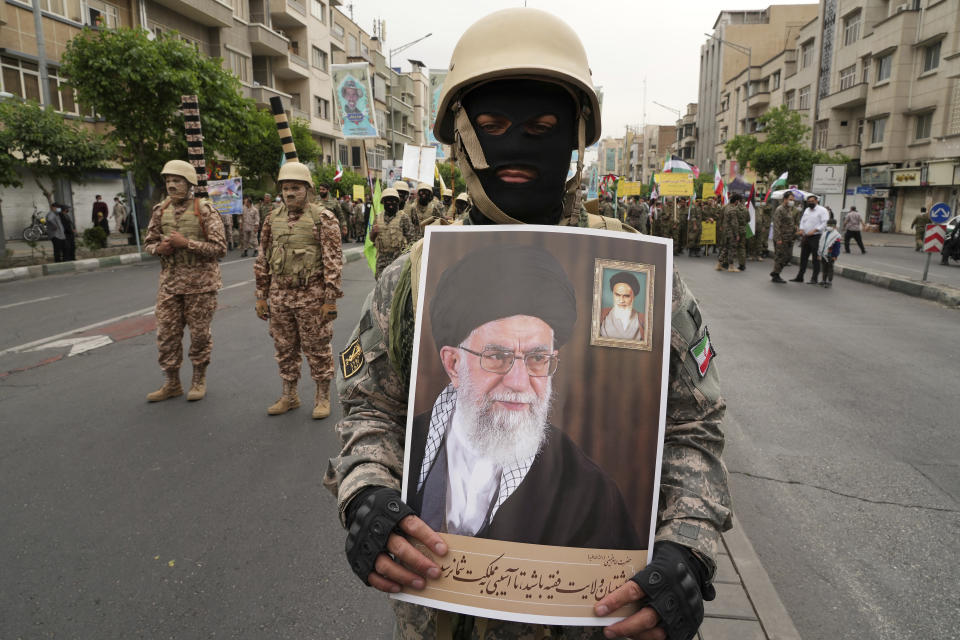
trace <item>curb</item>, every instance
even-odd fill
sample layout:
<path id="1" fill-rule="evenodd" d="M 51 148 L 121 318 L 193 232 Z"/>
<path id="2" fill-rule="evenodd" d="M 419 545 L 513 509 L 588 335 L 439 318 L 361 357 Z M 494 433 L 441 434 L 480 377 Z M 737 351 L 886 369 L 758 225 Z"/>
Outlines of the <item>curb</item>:
<path id="1" fill-rule="evenodd" d="M 130 253 L 99 258 L 95 258 L 57 263 L 0 269 L 0 283 L 59 274 L 77 272 L 85 272 L 105 268 L 129 265 L 157 259 L 144 251 L 140 253 Z M 363 247 L 356 247 L 343 251 L 344 264 L 363 258 Z"/>
<path id="2" fill-rule="evenodd" d="M 723 539 L 735 568 L 740 578 L 767 638 L 771 640 L 800 640 L 800 636 L 753 547 L 743 531 L 741 524 L 735 515 L 732 517 L 733 528 L 723 534 Z"/>
<path id="3" fill-rule="evenodd" d="M 960 308 L 960 289 L 932 282 L 922 282 L 883 272 L 835 264 L 834 269 L 835 275 L 887 289 L 896 292 L 933 301 L 952 308 Z M 799 259 L 795 254 L 791 259 L 791 264 L 799 264 Z"/>

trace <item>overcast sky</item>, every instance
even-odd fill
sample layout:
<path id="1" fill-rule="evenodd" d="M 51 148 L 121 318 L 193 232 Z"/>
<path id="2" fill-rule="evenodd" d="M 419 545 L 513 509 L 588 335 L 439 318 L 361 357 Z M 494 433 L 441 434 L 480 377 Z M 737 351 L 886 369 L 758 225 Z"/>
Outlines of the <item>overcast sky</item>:
<path id="1" fill-rule="evenodd" d="M 704 43 L 721 9 L 765 9 L 770 2 L 742 0 L 567 0 L 528 0 L 527 6 L 549 11 L 564 20 L 576 30 L 585 45 L 595 84 L 603 87 L 604 101 L 602 118 L 603 136 L 622 136 L 626 125 L 657 124 L 675 124 L 675 113 L 656 105 L 655 101 L 684 113 L 687 104 L 697 102 L 700 45 Z M 368 32 L 372 32 L 374 19 L 383 19 L 386 23 L 384 53 L 432 32 L 433 36 L 394 56 L 393 65 L 409 70 L 408 58 L 419 59 L 431 68 L 446 68 L 454 46 L 466 28 L 482 16 L 503 8 L 524 6 L 524 0 L 487 0 L 480 2 L 461 0 L 345 0 L 341 10 L 348 15 L 351 2 L 355 21 Z M 797 4 L 817 4 L 806 0 L 788 0 Z M 644 78 L 646 82 L 646 106 L 644 110 Z"/>

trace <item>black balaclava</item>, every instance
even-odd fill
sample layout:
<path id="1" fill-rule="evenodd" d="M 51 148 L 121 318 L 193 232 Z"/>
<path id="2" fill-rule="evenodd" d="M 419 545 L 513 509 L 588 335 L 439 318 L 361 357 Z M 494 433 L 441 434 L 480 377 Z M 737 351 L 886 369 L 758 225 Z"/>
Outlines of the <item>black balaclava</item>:
<path id="1" fill-rule="evenodd" d="M 427 206 L 433 198 L 432 192 L 425 190 L 418 190 L 417 195 L 417 200 L 420 206 Z"/>
<path id="2" fill-rule="evenodd" d="M 463 102 L 490 168 L 476 172 L 480 182 L 489 199 L 508 215 L 525 223 L 555 225 L 562 217 L 565 184 L 570 165 L 572 151 L 576 146 L 575 135 L 576 125 L 574 100 L 568 91 L 559 85 L 546 82 L 514 79 L 495 81 L 481 86 L 468 93 Z M 512 123 L 506 131 L 498 135 L 486 133 L 476 125 L 477 116 L 491 114 L 505 117 Z M 520 167 L 536 170 L 537 177 L 525 183 L 508 183 L 498 178 L 497 171 L 511 167 Z M 546 114 L 555 115 L 558 124 L 541 135 L 527 130 L 526 125 L 533 119 Z M 476 206 L 469 215 L 475 224 L 491 224 Z"/>
<path id="3" fill-rule="evenodd" d="M 384 198 L 381 202 L 383 206 L 384 212 L 386 218 L 392 218 L 398 212 L 399 208 L 399 199 L 391 197 L 387 198 Z"/>
<path id="4" fill-rule="evenodd" d="M 399 195 L 399 208 L 405 207 L 408 199 L 409 193 L 402 191 L 398 191 Z"/>

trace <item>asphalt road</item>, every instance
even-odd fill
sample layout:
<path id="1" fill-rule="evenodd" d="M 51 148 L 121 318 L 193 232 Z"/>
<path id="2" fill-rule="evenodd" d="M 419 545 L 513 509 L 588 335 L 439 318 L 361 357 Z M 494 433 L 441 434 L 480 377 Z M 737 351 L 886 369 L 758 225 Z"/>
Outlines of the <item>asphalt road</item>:
<path id="1" fill-rule="evenodd" d="M 842 251 L 838 261 L 840 265 L 882 272 L 918 281 L 922 279 L 927 253 L 916 252 L 913 248 L 890 246 L 866 247 L 867 253 L 862 255 L 855 242 L 851 242 L 851 254 L 847 254 Z M 931 255 L 927 281 L 960 288 L 960 263 L 951 260 L 949 265 L 940 265 L 941 256 L 938 252 Z M 799 246 L 794 252 L 799 257 Z M 808 278 L 810 272 L 808 267 Z"/>
<path id="2" fill-rule="evenodd" d="M 308 407 L 274 419 L 264 414 L 281 389 L 266 328 L 253 314 L 252 261 L 231 259 L 224 263 L 224 287 L 214 325 L 215 344 L 207 398 L 199 404 L 176 400 L 150 405 L 142 397 L 160 384 L 151 308 L 156 290 L 158 263 L 0 284 L 0 559 L 0 638 L 73 637 L 388 638 L 391 618 L 387 601 L 355 580 L 342 558 L 343 532 L 336 518 L 334 500 L 321 485 L 327 459 L 339 449 L 332 429 L 340 409 L 324 422 L 310 421 Z M 771 263 L 749 263 L 745 274 L 716 273 L 712 260 L 678 258 L 678 267 L 699 298 L 714 341 L 728 405 L 726 455 L 736 511 L 803 637 L 957 638 L 956 583 L 960 446 L 956 440 L 957 402 L 950 394 L 960 383 L 952 337 L 959 313 L 925 301 L 839 278 L 831 290 L 799 284 L 772 285 L 767 275 Z M 345 267 L 346 292 L 335 327 L 334 349 L 343 348 L 373 279 L 360 260 Z M 311 392 L 306 374 L 300 393 Z M 81 336 L 60 334 L 85 327 Z"/>

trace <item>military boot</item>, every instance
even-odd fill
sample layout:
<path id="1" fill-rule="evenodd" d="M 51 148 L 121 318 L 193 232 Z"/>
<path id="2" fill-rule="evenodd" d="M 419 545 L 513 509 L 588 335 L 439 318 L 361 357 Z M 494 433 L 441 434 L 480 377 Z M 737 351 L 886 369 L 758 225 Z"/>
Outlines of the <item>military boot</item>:
<path id="1" fill-rule="evenodd" d="M 329 382 L 318 382 L 315 394 L 315 404 L 312 413 L 312 419 L 323 419 L 329 416 L 331 412 L 331 405 L 329 395 Z"/>
<path id="2" fill-rule="evenodd" d="M 206 388 L 205 373 L 207 365 L 194 365 L 191 387 L 188 392 L 187 401 L 197 401 L 205 398 Z"/>
<path id="3" fill-rule="evenodd" d="M 732 264 L 730 264 L 727 269 L 728 272 L 739 272 L 740 270 Z"/>
<path id="4" fill-rule="evenodd" d="M 157 402 L 182 395 L 183 391 L 180 380 L 179 373 L 179 369 L 170 369 L 165 371 L 166 379 L 164 385 L 159 389 L 146 395 L 148 402 Z"/>
<path id="5" fill-rule="evenodd" d="M 718 261 L 715 268 L 718 271 L 722 271 L 724 270 L 724 266 Z"/>
<path id="6" fill-rule="evenodd" d="M 300 402 L 297 391 L 297 381 L 283 381 L 283 389 L 282 394 L 278 401 L 268 408 L 268 415 L 280 415 L 300 406 Z"/>

